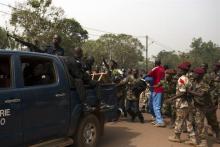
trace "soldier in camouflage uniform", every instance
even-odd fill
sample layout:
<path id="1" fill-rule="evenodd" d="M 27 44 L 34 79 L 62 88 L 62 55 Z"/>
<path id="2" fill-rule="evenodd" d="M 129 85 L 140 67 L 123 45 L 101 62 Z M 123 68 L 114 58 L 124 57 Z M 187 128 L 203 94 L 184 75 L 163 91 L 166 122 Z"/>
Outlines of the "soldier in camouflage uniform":
<path id="1" fill-rule="evenodd" d="M 109 75 L 110 73 L 111 82 L 115 83 L 116 85 L 116 95 L 118 99 L 118 118 L 117 118 L 118 120 L 122 113 L 123 113 L 125 117 L 127 117 L 127 113 L 125 107 L 126 90 L 126 85 L 123 81 L 124 78 L 122 70 L 119 69 L 118 66 L 117 62 L 113 60 L 111 60 L 109 64 L 110 68 L 110 71 Z"/>
<path id="2" fill-rule="evenodd" d="M 170 123 L 170 127 L 171 129 L 175 122 L 176 113 L 175 115 L 175 104 L 172 102 L 166 102 L 166 98 L 167 99 L 174 96 L 176 92 L 176 85 L 177 81 L 176 76 L 176 70 L 170 69 L 169 69 L 165 71 L 165 80 L 162 80 L 161 83 L 164 89 L 164 97 L 165 103 L 163 105 L 162 110 L 163 114 L 164 114 L 170 117 L 171 119 Z"/>
<path id="3" fill-rule="evenodd" d="M 139 103 L 140 93 L 139 95 L 135 95 L 133 91 L 134 85 L 138 82 L 139 82 L 140 79 L 138 75 L 138 70 L 134 69 L 136 70 L 133 70 L 133 74 L 126 76 L 128 77 L 124 80 L 124 83 L 128 84 L 127 85 L 127 94 L 126 101 L 127 99 L 126 104 L 126 109 L 128 113 L 131 117 L 131 121 L 134 121 L 137 116 L 142 124 L 143 122 L 144 124 L 144 119 L 142 114 L 139 109 Z"/>
<path id="4" fill-rule="evenodd" d="M 211 114 L 212 112 L 213 107 L 212 102 L 210 96 L 210 88 L 208 84 L 206 83 L 204 79 L 205 71 L 203 68 L 199 67 L 197 68 L 195 68 L 194 71 L 193 75 L 194 79 L 192 83 L 192 87 L 188 90 L 188 93 L 192 95 L 193 100 L 195 109 L 195 128 L 197 136 L 199 143 L 198 147 L 207 147 L 207 139 L 206 141 L 207 134 L 204 122 L 205 120 L 205 116 L 208 116 L 210 120 L 215 121 L 215 118 L 211 117 L 214 116 Z"/>
<path id="5" fill-rule="evenodd" d="M 203 63 L 202 65 L 201 63 L 201 68 L 203 68 L 204 72 L 205 72 L 203 77 L 203 81 L 209 85 L 210 85 L 210 80 L 211 78 L 209 73 L 208 72 L 208 64 L 207 63 Z"/>
<path id="6" fill-rule="evenodd" d="M 216 136 L 216 140 L 219 144 L 220 142 L 220 138 L 219 127 L 216 114 L 218 106 L 219 97 L 220 93 L 220 81 L 218 80 L 220 76 L 219 77 L 218 73 L 220 70 L 220 63 L 217 63 L 214 67 L 214 69 L 212 73 L 209 73 L 207 72 L 208 66 L 206 63 L 203 63 L 201 66 L 201 68 L 203 68 L 205 72 L 204 76 L 203 77 L 203 81 L 207 84 L 208 84 L 210 88 L 210 92 L 209 97 L 211 97 L 212 104 L 212 108 L 210 113 L 205 113 L 205 116 L 207 120 L 209 126 L 210 125 L 212 129 L 212 131 Z"/>
<path id="7" fill-rule="evenodd" d="M 183 63 L 178 66 L 178 70 L 179 69 L 178 73 L 180 76 L 180 77 L 177 82 L 176 93 L 177 98 L 176 101 L 176 118 L 174 131 L 174 135 L 169 137 L 168 140 L 174 142 L 181 142 L 180 137 L 181 134 L 183 130 L 183 125 L 185 121 L 187 125 L 187 131 L 189 136 L 189 140 L 185 141 L 186 144 L 195 145 L 197 144 L 196 135 L 193 128 L 192 122 L 193 121 L 188 118 L 190 118 L 189 115 L 191 115 L 191 104 L 189 100 L 187 100 L 187 94 L 186 96 L 187 90 L 191 85 L 189 78 L 186 76 L 190 68 L 189 64 Z"/>

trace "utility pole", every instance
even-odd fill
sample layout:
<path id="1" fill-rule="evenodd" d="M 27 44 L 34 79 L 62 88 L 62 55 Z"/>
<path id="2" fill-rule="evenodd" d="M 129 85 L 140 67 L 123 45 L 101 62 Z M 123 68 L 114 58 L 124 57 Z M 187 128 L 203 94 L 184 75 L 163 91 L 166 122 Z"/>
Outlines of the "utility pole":
<path id="1" fill-rule="evenodd" d="M 149 38 L 147 34 L 146 36 L 146 70 L 148 70 L 148 38 Z"/>

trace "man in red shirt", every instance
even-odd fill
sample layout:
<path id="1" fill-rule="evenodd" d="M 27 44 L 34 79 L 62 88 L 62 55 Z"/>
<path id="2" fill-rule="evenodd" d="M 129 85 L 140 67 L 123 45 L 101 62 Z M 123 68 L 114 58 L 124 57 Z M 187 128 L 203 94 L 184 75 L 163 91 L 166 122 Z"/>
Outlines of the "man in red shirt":
<path id="1" fill-rule="evenodd" d="M 162 85 L 159 84 L 161 80 L 163 80 L 165 76 L 165 71 L 163 66 L 161 66 L 161 62 L 158 58 L 156 61 L 155 59 L 155 66 L 148 74 L 148 76 L 152 77 L 154 82 L 153 83 L 153 87 L 154 87 L 153 91 L 152 100 L 153 108 L 156 118 L 154 123 L 156 127 L 163 127 L 165 126 L 164 121 L 161 114 L 161 109 L 163 94 L 164 90 L 162 86 Z"/>

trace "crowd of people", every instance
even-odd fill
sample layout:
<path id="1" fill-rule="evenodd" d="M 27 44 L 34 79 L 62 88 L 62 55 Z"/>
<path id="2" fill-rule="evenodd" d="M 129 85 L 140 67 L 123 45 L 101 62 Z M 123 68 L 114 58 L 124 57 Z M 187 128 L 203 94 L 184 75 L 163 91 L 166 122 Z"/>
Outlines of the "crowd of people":
<path id="1" fill-rule="evenodd" d="M 137 117 L 141 123 L 145 122 L 142 112 L 142 107 L 138 107 L 142 99 L 146 99 L 146 111 L 150 113 L 154 121 L 151 123 L 156 127 L 165 127 L 166 125 L 164 120 L 164 116 L 170 117 L 170 122 L 169 127 L 174 129 L 173 135 L 168 138 L 169 141 L 176 142 L 181 142 L 181 133 L 185 130 L 188 134 L 188 139 L 184 143 L 191 145 L 196 145 L 200 147 L 207 147 L 207 129 L 206 124 L 210 125 L 217 142 L 220 143 L 220 132 L 216 114 L 220 95 L 220 62 L 217 62 L 213 67 L 208 69 L 208 65 L 205 63 L 199 67 L 193 68 L 192 67 L 190 62 L 184 62 L 178 65 L 177 69 L 169 69 L 168 66 L 163 66 L 159 59 L 155 60 L 155 67 L 148 72 L 142 71 L 135 69 L 120 70 L 116 61 L 110 60 L 108 64 L 103 58 L 103 64 L 105 69 L 101 73 L 100 69 L 93 70 L 92 66 L 94 62 L 94 58 L 90 57 L 83 61 L 83 52 L 81 48 L 72 49 L 73 57 L 66 57 L 65 60 L 70 74 L 74 80 L 74 83 L 81 99 L 83 102 L 85 98 L 85 91 L 84 84 L 90 84 L 97 88 L 97 95 L 99 95 L 98 84 L 96 83 L 105 82 L 113 83 L 116 85 L 118 104 L 118 114 L 122 114 L 133 122 L 134 122 Z M 40 50 L 36 45 L 29 44 L 14 37 L 15 40 L 27 46 L 32 50 L 62 56 L 64 55 L 64 50 L 60 47 L 61 37 L 58 35 L 54 35 L 53 42 L 51 46 L 45 51 Z M 98 79 L 95 80 L 95 75 L 99 75 Z M 207 124 L 205 122 L 207 119 Z"/>
<path id="2" fill-rule="evenodd" d="M 140 101 L 143 96 L 148 99 L 146 106 L 154 121 L 151 123 L 156 127 L 166 127 L 163 117 L 166 116 L 170 117 L 170 121 L 169 128 L 174 129 L 174 134 L 168 138 L 169 141 L 176 142 L 182 142 L 180 137 L 182 132 L 186 131 L 188 134 L 188 140 L 184 141 L 185 144 L 194 145 L 201 147 L 207 147 L 207 127 L 205 121 L 207 119 L 207 125 L 211 126 L 213 135 L 216 137 L 216 141 L 220 144 L 220 132 L 216 112 L 217 114 L 218 105 L 220 94 L 220 62 L 216 63 L 213 68 L 208 69 L 208 64 L 204 63 L 199 67 L 191 68 L 191 62 L 184 62 L 178 65 L 177 69 L 169 69 L 167 66 L 163 67 L 160 60 L 155 60 L 155 67 L 147 73 L 141 74 L 140 75 L 137 69 L 128 69 L 126 73 L 121 78 L 116 80 L 115 82 L 118 88 L 118 102 L 121 112 L 124 112 L 124 116 L 127 117 L 127 113 L 129 114 L 132 122 L 138 117 L 141 123 L 144 123 L 144 119 L 139 106 Z M 120 73 L 115 62 L 115 66 L 111 67 L 112 78 L 113 82 Z M 146 90 L 142 89 L 142 93 L 134 91 L 139 87 L 145 83 Z M 144 94 L 147 90 L 150 94 Z M 124 86 L 124 89 L 120 88 Z"/>

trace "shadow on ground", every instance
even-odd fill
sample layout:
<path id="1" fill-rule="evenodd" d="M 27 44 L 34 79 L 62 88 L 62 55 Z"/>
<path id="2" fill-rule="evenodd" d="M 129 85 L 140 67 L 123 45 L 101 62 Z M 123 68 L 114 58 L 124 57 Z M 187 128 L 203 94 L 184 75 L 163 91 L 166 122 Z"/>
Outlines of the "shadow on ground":
<path id="1" fill-rule="evenodd" d="M 131 140 L 140 135 L 140 133 L 132 132 L 126 127 L 118 127 L 106 126 L 105 131 L 105 133 L 103 137 L 101 137 L 101 140 L 98 147 L 136 147 L 135 145 L 131 145 Z"/>

